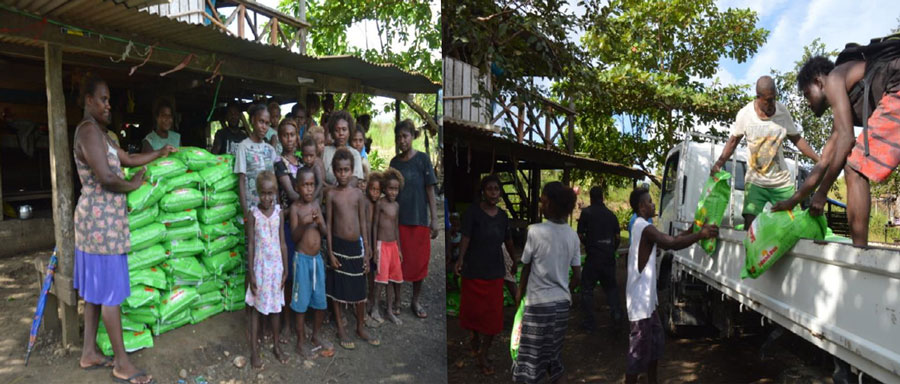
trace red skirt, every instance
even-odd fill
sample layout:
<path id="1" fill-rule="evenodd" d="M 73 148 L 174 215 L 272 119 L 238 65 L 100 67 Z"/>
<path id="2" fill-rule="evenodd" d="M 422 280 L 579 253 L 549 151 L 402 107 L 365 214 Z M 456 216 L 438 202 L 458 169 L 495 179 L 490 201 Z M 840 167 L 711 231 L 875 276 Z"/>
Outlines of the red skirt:
<path id="1" fill-rule="evenodd" d="M 462 328 L 478 332 L 487 335 L 496 335 L 503 331 L 503 278 L 490 280 L 462 278 L 460 306 L 460 324 Z"/>
<path id="2" fill-rule="evenodd" d="M 402 268 L 403 280 L 407 282 L 416 282 L 424 280 L 428 273 L 428 266 L 430 258 L 431 240 L 431 232 L 429 227 L 425 226 L 410 226 L 400 225 L 399 229 L 400 245 L 403 259 L 401 263 Z"/>

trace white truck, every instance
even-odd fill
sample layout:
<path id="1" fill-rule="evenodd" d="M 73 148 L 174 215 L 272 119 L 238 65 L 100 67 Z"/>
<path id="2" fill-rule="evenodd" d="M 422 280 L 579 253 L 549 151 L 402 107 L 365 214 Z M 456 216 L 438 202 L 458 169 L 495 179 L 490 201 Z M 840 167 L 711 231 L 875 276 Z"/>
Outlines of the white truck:
<path id="1" fill-rule="evenodd" d="M 900 383 L 900 250 L 880 247 L 856 248 L 846 243 L 803 240 L 758 279 L 741 279 L 740 273 L 745 261 L 744 231 L 733 228 L 742 223 L 744 178 L 748 153 L 745 147 L 739 147 L 724 169 L 732 173 L 732 198 L 719 232 L 719 246 L 715 255 L 709 256 L 697 245 L 678 251 L 667 251 L 661 259 L 660 313 L 667 328 L 674 333 L 683 325 L 714 324 L 724 336 L 732 335 L 737 313 L 751 310 L 761 315 L 759 322 L 774 322 L 846 363 L 839 364 L 845 375 L 849 369 L 861 383 L 865 375 L 885 383 Z M 701 135 L 694 135 L 669 151 L 664 168 L 657 225 L 661 231 L 676 234 L 690 228 L 703 186 L 708 178 L 711 166 L 723 151 L 724 145 Z M 798 174 L 796 163 L 788 159 L 788 165 L 794 175 Z"/>

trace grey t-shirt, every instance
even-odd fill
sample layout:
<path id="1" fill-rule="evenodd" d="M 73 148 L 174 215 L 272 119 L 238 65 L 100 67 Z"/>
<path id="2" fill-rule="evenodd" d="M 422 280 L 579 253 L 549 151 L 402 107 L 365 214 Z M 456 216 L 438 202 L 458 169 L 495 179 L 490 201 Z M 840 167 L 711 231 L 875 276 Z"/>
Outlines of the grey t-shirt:
<path id="1" fill-rule="evenodd" d="M 432 164 L 426 153 L 418 152 L 409 160 L 404 162 L 395 156 L 391 161 L 389 166 L 400 171 L 404 179 L 404 185 L 397 198 L 400 207 L 399 216 L 399 224 L 410 226 L 430 226 L 428 215 L 429 210 L 426 192 L 426 186 L 437 184 Z"/>
<path id="2" fill-rule="evenodd" d="M 522 263 L 531 265 L 531 271 L 527 284 L 526 305 L 532 305 L 564 301 L 571 301 L 568 271 L 570 267 L 580 266 L 580 241 L 575 231 L 566 224 L 559 224 L 547 221 L 529 226 L 526 243 L 522 257 Z"/>

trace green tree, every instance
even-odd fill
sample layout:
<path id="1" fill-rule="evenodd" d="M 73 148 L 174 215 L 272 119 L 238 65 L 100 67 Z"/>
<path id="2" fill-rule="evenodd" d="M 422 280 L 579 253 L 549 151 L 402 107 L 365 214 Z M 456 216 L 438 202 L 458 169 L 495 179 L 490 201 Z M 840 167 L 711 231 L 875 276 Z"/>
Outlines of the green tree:
<path id="1" fill-rule="evenodd" d="M 587 11 L 583 20 L 586 32 L 582 40 L 592 63 L 555 86 L 557 90 L 574 98 L 579 115 L 577 134 L 579 149 L 593 157 L 626 164 L 636 164 L 649 172 L 663 162 L 666 152 L 699 124 L 725 123 L 732 121 L 736 113 L 749 99 L 746 85 L 721 85 L 717 80 L 708 85 L 701 80 L 714 78 L 720 59 L 727 58 L 742 62 L 751 57 L 766 40 L 769 31 L 756 27 L 757 17 L 753 11 L 745 9 L 718 10 L 713 0 L 616 0 L 606 1 L 592 0 L 585 3 Z M 713 128 L 712 134 L 725 135 Z"/>
<path id="2" fill-rule="evenodd" d="M 440 81 L 442 68 L 440 59 L 436 53 L 441 49 L 440 26 L 432 23 L 432 13 L 428 2 L 380 0 L 354 0 L 340 1 L 306 0 L 306 20 L 312 25 L 307 36 L 307 49 L 310 54 L 319 56 L 348 54 L 360 57 L 370 62 L 380 64 L 392 64 L 406 71 L 421 73 L 433 81 Z M 375 26 L 377 39 L 372 46 L 361 48 L 348 45 L 347 29 L 359 22 L 369 22 Z M 367 95 L 353 95 L 348 108 L 353 114 L 373 113 L 371 97 Z M 282 0 L 278 8 L 283 13 L 299 16 L 299 3 L 295 0 Z M 416 95 L 414 102 L 433 113 L 435 95 Z M 345 104 L 347 95 L 339 95 L 335 104 L 339 109 Z M 286 33 L 291 37 L 297 31 L 286 29 Z M 399 51 L 394 50 L 396 45 L 407 47 Z"/>

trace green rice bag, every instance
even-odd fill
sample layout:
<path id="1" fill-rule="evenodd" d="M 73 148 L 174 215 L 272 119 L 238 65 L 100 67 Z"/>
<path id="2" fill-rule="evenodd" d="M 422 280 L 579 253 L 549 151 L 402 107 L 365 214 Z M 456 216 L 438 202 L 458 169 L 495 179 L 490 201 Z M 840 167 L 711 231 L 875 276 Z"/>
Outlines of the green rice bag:
<path id="1" fill-rule="evenodd" d="M 211 241 L 210 240 L 206 246 L 207 248 L 205 255 L 213 255 L 220 252 L 226 251 L 232 248 L 237 245 L 239 241 L 238 236 L 222 236 Z"/>
<path id="2" fill-rule="evenodd" d="M 124 314 L 121 318 L 121 324 L 123 331 L 131 331 L 138 332 L 142 331 L 147 330 L 147 324 L 142 322 L 135 321 L 126 317 Z"/>
<path id="3" fill-rule="evenodd" d="M 241 282 L 236 284 L 232 283 L 226 283 L 226 287 L 224 291 L 224 296 L 226 300 L 244 300 L 246 293 L 246 286 L 243 280 Z"/>
<path id="4" fill-rule="evenodd" d="M 246 306 L 246 302 L 243 300 L 239 300 L 235 301 L 227 302 L 224 303 L 224 307 L 226 311 L 237 311 L 242 310 L 247 307 Z"/>
<path id="5" fill-rule="evenodd" d="M 157 322 L 159 317 L 159 306 L 154 305 L 140 307 L 134 308 L 126 306 L 122 306 L 121 308 L 123 315 L 128 317 L 130 320 L 148 324 Z"/>
<path id="6" fill-rule="evenodd" d="M 852 240 L 846 237 L 835 235 L 830 227 L 826 227 L 826 231 L 824 239 L 825 241 L 852 244 Z"/>
<path id="7" fill-rule="evenodd" d="M 176 176 L 185 172 L 188 168 L 182 161 L 172 157 L 164 157 L 156 160 L 147 165 L 146 177 L 151 181 L 153 181 L 170 178 Z"/>
<path id="8" fill-rule="evenodd" d="M 212 316 L 222 312 L 225 310 L 223 303 L 220 300 L 220 302 L 207 305 L 202 307 L 196 308 L 191 310 L 191 324 L 196 324 Z"/>
<path id="9" fill-rule="evenodd" d="M 153 348 L 153 341 L 151 332 L 145 330 L 143 331 L 123 331 L 123 342 L 126 352 L 133 352 L 145 348 Z M 106 327 L 98 328 L 96 339 L 97 345 L 105 356 L 113 356 L 113 351 Z"/>
<path id="10" fill-rule="evenodd" d="M 148 305 L 159 305 L 160 301 L 160 294 L 155 288 L 142 285 L 135 285 L 131 287 L 131 294 L 125 301 L 126 305 L 132 308 L 136 308 Z"/>
<path id="11" fill-rule="evenodd" d="M 123 321 L 123 327 L 126 320 L 130 322 L 142 324 L 146 325 L 153 324 L 157 322 L 157 317 L 144 313 L 123 313 L 121 317 Z"/>
<path id="12" fill-rule="evenodd" d="M 700 198 L 693 222 L 692 231 L 695 233 L 700 232 L 704 223 L 711 225 L 720 225 L 730 200 L 731 191 L 729 181 L 731 178 L 731 174 L 725 171 L 719 171 L 707 180 Z M 700 246 L 707 254 L 711 256 L 715 253 L 717 245 L 717 238 L 703 239 L 699 241 Z"/>
<path id="13" fill-rule="evenodd" d="M 180 147 L 178 151 L 169 155 L 180 160 L 191 170 L 198 171 L 216 164 L 217 162 L 216 156 L 204 149 L 196 147 Z"/>
<path id="14" fill-rule="evenodd" d="M 223 154 L 221 155 L 217 155 L 216 158 L 217 162 L 223 164 L 227 164 L 233 168 L 234 164 L 235 156 L 231 154 Z"/>
<path id="15" fill-rule="evenodd" d="M 167 230 L 165 240 L 169 241 L 174 240 L 186 240 L 200 237 L 200 228 L 198 223 L 194 222 L 194 223 L 188 226 L 174 228 L 170 228 Z"/>
<path id="16" fill-rule="evenodd" d="M 191 307 L 194 301 L 199 298 L 195 288 L 191 287 L 174 286 L 172 290 L 165 293 L 162 297 L 160 307 L 159 320 L 164 323 L 171 322 L 177 319 L 177 315 L 184 310 Z"/>
<path id="17" fill-rule="evenodd" d="M 233 170 L 231 166 L 223 163 L 203 169 L 199 173 L 203 181 L 203 185 L 210 186 L 216 182 L 228 176 L 233 174 Z"/>
<path id="18" fill-rule="evenodd" d="M 123 175 L 124 180 L 126 180 L 130 181 L 137 172 L 143 168 L 144 167 L 122 167 Z"/>
<path id="19" fill-rule="evenodd" d="M 151 267 L 129 272 L 130 285 L 143 285 L 160 289 L 167 289 L 166 274 L 162 269 L 155 267 Z"/>
<path id="20" fill-rule="evenodd" d="M 139 211 L 132 212 L 128 214 L 129 225 L 129 229 L 133 231 L 143 227 L 155 221 L 159 214 L 159 210 L 157 204 L 154 204 Z"/>
<path id="21" fill-rule="evenodd" d="M 208 224 L 200 224 L 201 238 L 207 241 L 223 236 L 234 235 L 241 235 L 242 231 L 237 228 L 231 220 L 227 220 L 220 223 Z"/>
<path id="22" fill-rule="evenodd" d="M 214 291 L 219 292 L 225 288 L 224 282 L 214 277 L 209 277 L 205 279 L 198 285 L 196 287 L 198 294 L 202 295 Z M 208 266 L 206 270 L 210 270 Z"/>
<path id="23" fill-rule="evenodd" d="M 220 304 L 224 301 L 224 296 L 218 291 L 212 291 L 200 295 L 200 297 L 192 304 L 192 308 L 198 308 L 209 305 L 214 304 Z"/>
<path id="24" fill-rule="evenodd" d="M 768 203 L 762 213 L 755 218 L 750 227 L 744 240 L 746 251 L 745 265 L 741 273 L 742 278 L 750 277 L 756 278 L 766 271 L 786 253 L 802 238 L 820 240 L 824 239 L 827 226 L 825 216 L 812 216 L 805 210 L 771 212 Z"/>
<path id="25" fill-rule="evenodd" d="M 198 213 L 196 209 L 187 209 L 182 211 L 172 212 L 163 212 L 157 217 L 157 221 L 165 225 L 169 229 L 187 226 L 198 222 Z"/>
<path id="26" fill-rule="evenodd" d="M 167 179 L 167 187 L 169 191 L 182 188 L 198 188 L 202 180 L 198 173 L 190 170 L 185 172 L 185 173 L 173 176 Z"/>
<path id="27" fill-rule="evenodd" d="M 167 190 L 165 181 L 160 180 L 152 183 L 146 181 L 137 189 L 128 193 L 126 197 L 127 205 L 129 212 L 139 211 L 149 207 L 157 203 L 165 194 Z"/>
<path id="28" fill-rule="evenodd" d="M 168 321 L 159 321 L 155 324 L 151 324 L 151 328 L 154 335 L 158 336 L 164 333 L 178 328 L 191 322 L 191 312 L 189 308 L 186 308 L 180 312 L 176 314 Z"/>
<path id="29" fill-rule="evenodd" d="M 162 264 L 169 274 L 170 275 L 183 281 L 194 282 L 199 282 L 203 278 L 209 276 L 210 274 L 202 264 L 195 258 L 197 257 L 190 257 L 176 258 L 168 260 Z"/>
<path id="30" fill-rule="evenodd" d="M 205 249 L 202 241 L 198 238 L 191 238 L 193 239 L 164 241 L 163 245 L 168 252 L 170 258 L 179 258 L 197 255 L 203 253 Z"/>
<path id="31" fill-rule="evenodd" d="M 236 192 L 229 190 L 220 192 L 208 193 L 205 198 L 207 206 L 213 206 L 225 204 L 232 203 L 239 201 L 239 196 Z"/>
<path id="32" fill-rule="evenodd" d="M 239 183 L 239 176 L 235 174 L 230 174 L 224 178 L 210 185 L 207 185 L 207 190 L 214 193 L 224 191 L 234 190 L 238 187 Z"/>
<path id="33" fill-rule="evenodd" d="M 460 296 L 460 292 L 456 291 L 451 292 L 446 292 L 446 297 L 447 315 L 454 317 L 458 316 L 459 312 Z"/>
<path id="34" fill-rule="evenodd" d="M 525 302 L 525 298 L 523 297 L 519 305 L 516 313 L 514 317 L 514 321 L 511 334 L 510 347 L 510 351 L 512 359 L 515 362 L 517 359 L 518 352 L 521 339 L 522 323 L 522 319 L 524 312 Z"/>
<path id="35" fill-rule="evenodd" d="M 168 257 L 165 248 L 159 244 L 155 244 L 147 248 L 137 251 L 129 252 L 127 258 L 129 271 L 134 271 L 147 268 L 158 264 L 163 261 Z"/>
<path id="36" fill-rule="evenodd" d="M 205 256 L 201 258 L 203 262 L 211 273 L 220 276 L 234 269 L 240 265 L 242 258 L 240 252 L 236 250 L 226 251 L 215 253 L 209 256 Z"/>
<path id="37" fill-rule="evenodd" d="M 159 223 L 152 223 L 144 227 L 131 232 L 130 231 L 131 249 L 132 252 L 138 251 L 149 247 L 159 242 L 165 234 L 165 226 Z"/>
<path id="38" fill-rule="evenodd" d="M 165 195 L 159 203 L 160 209 L 165 212 L 176 212 L 199 207 L 203 204 L 203 195 L 199 190 L 191 188 L 180 188 L 182 189 L 177 189 Z"/>
<path id="39" fill-rule="evenodd" d="M 224 205 L 216 206 L 208 208 L 202 208 L 198 209 L 198 218 L 202 224 L 222 223 L 234 217 L 238 210 L 233 204 L 226 204 Z"/>

